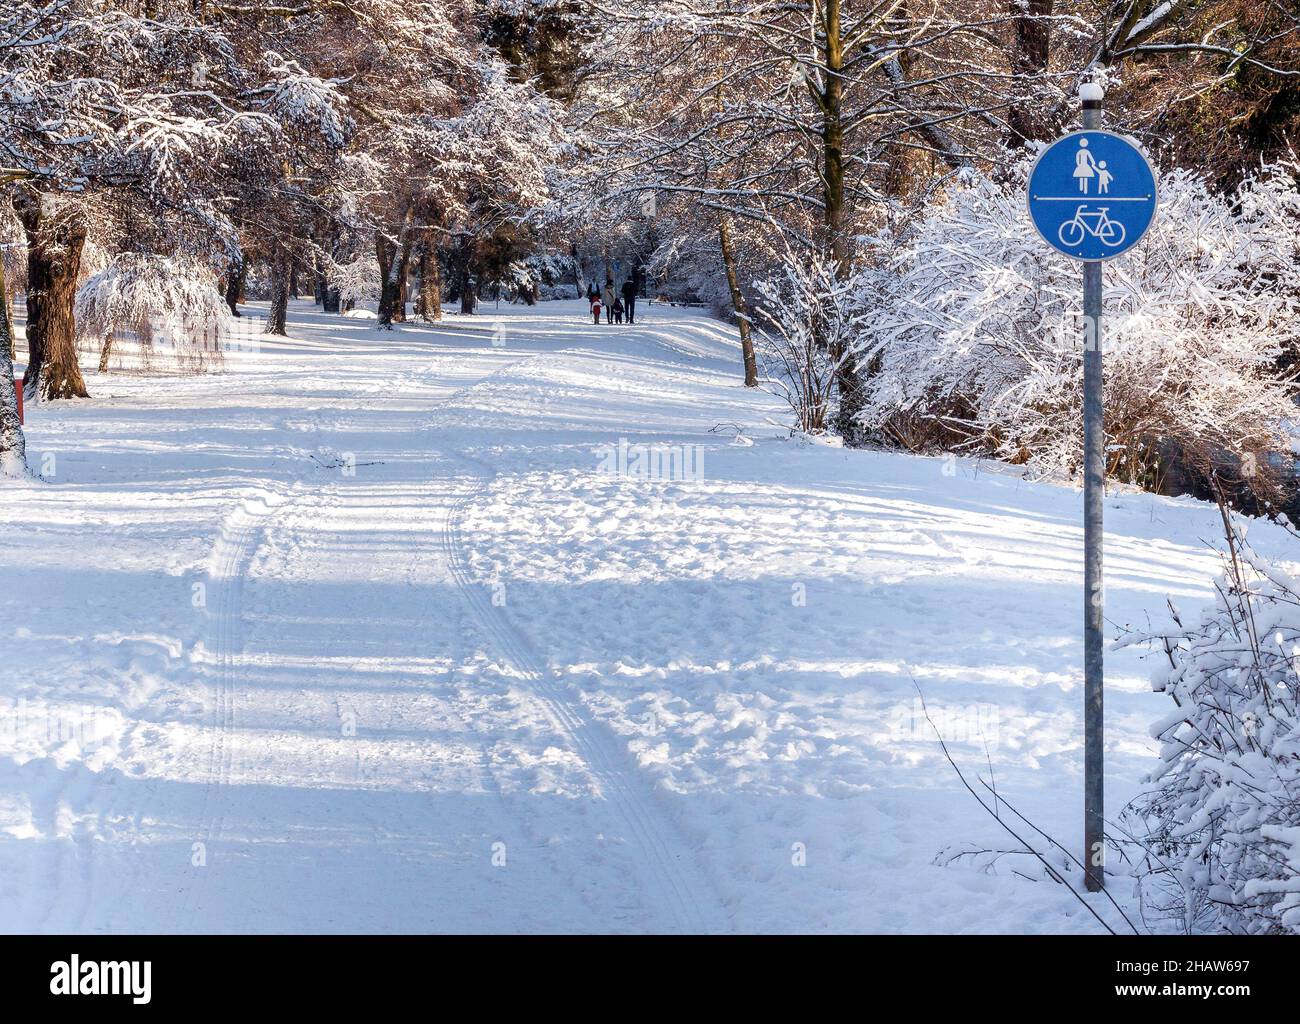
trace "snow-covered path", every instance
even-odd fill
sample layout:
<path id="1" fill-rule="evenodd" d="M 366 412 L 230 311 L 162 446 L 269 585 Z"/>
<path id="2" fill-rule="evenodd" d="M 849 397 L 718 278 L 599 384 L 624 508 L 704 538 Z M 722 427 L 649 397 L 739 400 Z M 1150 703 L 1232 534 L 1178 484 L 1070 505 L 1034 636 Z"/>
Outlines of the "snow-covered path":
<path id="1" fill-rule="evenodd" d="M 38 408 L 29 419 L 30 458 L 47 483 L 5 485 L 0 705 L 0 929 L 19 931 L 1024 931 L 1097 930 L 1094 920 L 1060 887 L 1017 877 L 1008 858 L 994 872 L 932 863 L 946 846 L 1004 847 L 1004 837 L 960 787 L 919 714 L 913 677 L 957 755 L 1041 826 L 1073 846 L 1079 834 L 1079 495 L 969 464 L 800 445 L 766 421 L 782 413 L 771 398 L 738 387 L 736 348 L 724 324 L 654 307 L 636 328 L 593 327 L 576 304 L 555 303 L 380 333 L 364 322 L 293 309 L 290 338 L 229 355 L 225 373 L 183 378 L 93 377 L 91 402 Z M 1160 614 L 1166 594 L 1193 606 L 1207 599 L 1216 562 L 1199 541 L 1216 535 L 1211 509 L 1137 494 L 1108 502 L 1108 614 L 1118 624 Z M 1108 675 L 1108 798 L 1117 810 L 1149 762 L 1148 722 L 1165 712 L 1134 653 L 1116 653 Z M 645 481 L 602 472 L 621 441 L 665 443 L 699 478 Z"/>

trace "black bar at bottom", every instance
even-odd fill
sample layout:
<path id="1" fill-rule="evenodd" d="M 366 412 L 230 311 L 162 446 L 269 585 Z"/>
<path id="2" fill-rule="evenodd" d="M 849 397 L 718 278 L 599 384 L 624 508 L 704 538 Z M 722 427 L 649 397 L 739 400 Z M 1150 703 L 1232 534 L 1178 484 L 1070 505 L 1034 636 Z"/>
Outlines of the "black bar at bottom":
<path id="1" fill-rule="evenodd" d="M 747 1005 L 770 1014 L 778 1004 L 812 1014 L 843 997 L 899 1015 L 932 1015 L 937 1008 L 990 1012 L 997 1006 L 1080 1009 L 1129 1003 L 1197 1003 L 1230 1012 L 1261 998 L 1274 1002 L 1289 995 L 1296 947 L 1286 939 L 1222 937 L 740 937 L 736 938 L 171 936 L 0 937 L 0 988 L 9 1020 L 19 1008 L 76 1012 L 230 1011 L 249 1008 L 332 1014 L 426 1005 L 432 1014 L 518 1011 L 618 1016 L 635 1007 L 639 1013 L 697 1013 L 705 1006 L 734 1010 Z M 76 956 L 76 992 L 66 991 Z"/>

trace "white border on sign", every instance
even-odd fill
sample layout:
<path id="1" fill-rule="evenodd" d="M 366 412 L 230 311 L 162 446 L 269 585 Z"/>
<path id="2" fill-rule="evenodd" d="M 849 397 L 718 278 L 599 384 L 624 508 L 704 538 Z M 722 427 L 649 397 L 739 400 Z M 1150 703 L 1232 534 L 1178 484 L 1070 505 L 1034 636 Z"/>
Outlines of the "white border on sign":
<path id="1" fill-rule="evenodd" d="M 1033 163 L 1026 181 L 1025 200 L 1025 212 L 1041 239 L 1053 250 L 1079 263 L 1104 263 L 1124 256 L 1140 243 L 1156 220 L 1160 206 L 1160 188 L 1159 175 L 1144 147 L 1133 137 L 1101 129 L 1081 129 L 1061 136 L 1044 147 Z M 1109 136 L 1128 144 L 1137 150 L 1151 172 L 1154 190 L 1154 206 L 1151 217 L 1143 231 L 1123 251 L 1097 259 L 1084 259 L 1064 252 L 1049 240 L 1039 228 L 1032 215 L 1030 204 L 1031 191 L 1029 187 L 1039 163 L 1049 150 L 1059 143 L 1075 136 L 1091 134 Z"/>

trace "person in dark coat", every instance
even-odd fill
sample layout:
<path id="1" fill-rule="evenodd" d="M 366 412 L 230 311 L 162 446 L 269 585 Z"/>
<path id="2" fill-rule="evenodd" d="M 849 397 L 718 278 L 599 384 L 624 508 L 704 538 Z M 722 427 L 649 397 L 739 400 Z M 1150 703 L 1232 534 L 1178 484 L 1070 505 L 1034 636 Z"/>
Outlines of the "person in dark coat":
<path id="1" fill-rule="evenodd" d="M 631 324 L 635 322 L 635 306 L 637 290 L 635 274 L 627 279 L 622 287 L 622 296 L 628 323 Z"/>

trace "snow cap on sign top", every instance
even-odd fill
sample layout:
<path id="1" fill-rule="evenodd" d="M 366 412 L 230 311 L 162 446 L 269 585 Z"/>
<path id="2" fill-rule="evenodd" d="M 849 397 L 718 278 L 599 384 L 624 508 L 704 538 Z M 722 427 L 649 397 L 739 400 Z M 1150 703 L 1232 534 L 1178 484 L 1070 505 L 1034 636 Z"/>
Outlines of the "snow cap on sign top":
<path id="1" fill-rule="evenodd" d="M 1082 83 L 1079 89 L 1079 96 L 1082 101 L 1101 101 L 1104 96 L 1104 89 L 1100 84 L 1093 82 Z"/>

